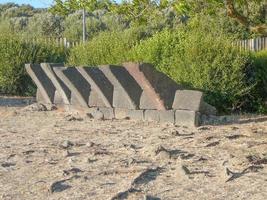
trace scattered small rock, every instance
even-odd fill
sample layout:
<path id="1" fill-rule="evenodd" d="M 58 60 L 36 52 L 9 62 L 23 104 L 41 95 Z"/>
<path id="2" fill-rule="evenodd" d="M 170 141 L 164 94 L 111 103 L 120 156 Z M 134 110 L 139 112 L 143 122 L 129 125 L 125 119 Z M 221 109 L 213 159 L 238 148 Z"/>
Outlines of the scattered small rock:
<path id="1" fill-rule="evenodd" d="M 68 115 L 64 118 L 68 121 L 83 121 L 83 118 L 71 115 Z"/>
<path id="2" fill-rule="evenodd" d="M 221 143 L 218 141 L 214 142 L 213 142 L 206 145 L 206 147 L 211 147 L 219 145 Z"/>
<path id="3" fill-rule="evenodd" d="M 57 192 L 61 192 L 70 188 L 72 187 L 64 182 L 67 180 L 63 180 L 61 181 L 57 181 L 52 184 L 50 188 L 50 192 L 53 193 Z"/>
<path id="4" fill-rule="evenodd" d="M 64 141 L 60 144 L 60 146 L 61 148 L 66 149 L 70 148 L 71 147 L 75 145 L 71 142 L 72 141 L 66 140 Z"/>
<path id="5" fill-rule="evenodd" d="M 2 163 L 1 166 L 5 168 L 7 168 L 12 167 L 16 165 L 15 163 L 5 162 L 6 163 Z"/>
<path id="6" fill-rule="evenodd" d="M 94 111 L 90 113 L 89 112 L 90 116 L 93 116 L 91 117 L 97 120 L 104 120 L 104 115 L 101 111 L 97 110 Z"/>

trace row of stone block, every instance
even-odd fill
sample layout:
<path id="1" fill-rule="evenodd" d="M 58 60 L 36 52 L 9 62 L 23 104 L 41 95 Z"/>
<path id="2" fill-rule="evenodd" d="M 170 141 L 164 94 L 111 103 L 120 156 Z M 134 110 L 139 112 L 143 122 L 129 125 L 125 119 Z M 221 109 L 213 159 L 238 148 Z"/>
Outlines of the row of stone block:
<path id="1" fill-rule="evenodd" d="M 183 126 L 199 126 L 200 124 L 200 119 L 201 115 L 199 112 L 186 110 L 133 110 L 117 108 L 106 108 L 102 107 L 104 108 L 89 108 L 88 110 L 88 114 L 90 114 L 93 118 L 100 119 L 104 119 L 108 120 L 115 119 L 128 119 L 142 121 L 150 121 L 162 123 L 168 123 Z"/>
<path id="2" fill-rule="evenodd" d="M 127 63 L 123 64 L 123 67 L 117 66 L 83 67 L 65 67 L 61 64 L 55 64 L 43 63 L 39 65 L 34 65 L 30 64 L 26 65 L 26 70 L 38 87 L 37 94 L 37 101 L 48 104 L 58 104 L 73 105 L 85 107 L 100 107 L 132 109 L 168 110 L 172 109 L 176 110 L 189 110 L 203 113 L 213 111 L 211 107 L 203 101 L 203 93 L 199 91 L 189 90 L 185 90 L 179 85 L 164 74 L 157 71 L 150 64 Z"/>

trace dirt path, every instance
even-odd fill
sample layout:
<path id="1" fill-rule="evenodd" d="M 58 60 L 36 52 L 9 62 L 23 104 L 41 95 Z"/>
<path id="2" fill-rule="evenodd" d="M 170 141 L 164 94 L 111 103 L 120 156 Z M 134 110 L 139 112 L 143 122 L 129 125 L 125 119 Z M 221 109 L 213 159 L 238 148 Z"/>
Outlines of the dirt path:
<path id="1" fill-rule="evenodd" d="M 15 200 L 28 199 L 91 199 L 95 200 L 128 199 L 172 200 L 177 199 L 217 199 L 246 199 L 263 200 L 267 198 L 267 122 L 252 123 L 214 127 L 208 126 L 195 129 L 170 125 L 159 125 L 155 123 L 128 121 L 130 120 L 98 121 L 72 114 L 55 111 L 41 112 L 23 111 L 23 108 L 0 108 L 0 199 L 10 199 Z"/>

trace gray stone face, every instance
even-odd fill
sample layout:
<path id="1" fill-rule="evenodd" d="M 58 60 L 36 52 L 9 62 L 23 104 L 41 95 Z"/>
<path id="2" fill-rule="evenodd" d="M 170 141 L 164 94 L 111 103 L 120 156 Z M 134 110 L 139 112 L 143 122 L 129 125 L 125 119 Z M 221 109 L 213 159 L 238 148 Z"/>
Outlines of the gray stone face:
<path id="1" fill-rule="evenodd" d="M 175 111 L 173 110 L 167 110 L 165 111 L 159 111 L 160 119 L 160 123 L 170 123 L 174 124 L 175 122 Z"/>
<path id="2" fill-rule="evenodd" d="M 37 85 L 39 94 L 37 95 L 42 98 L 43 103 L 49 104 L 53 104 L 54 100 L 54 97 L 56 89 L 55 87 L 49 78 L 46 74 L 42 69 L 40 65 L 26 64 L 25 67 L 27 72 L 30 76 L 36 85 Z"/>
<path id="3" fill-rule="evenodd" d="M 200 113 L 195 111 L 181 110 L 176 110 L 175 113 L 175 124 L 181 126 L 185 126 L 192 127 L 199 126 L 200 124 Z"/>
<path id="4" fill-rule="evenodd" d="M 144 112 L 144 116 L 146 121 L 151 121 L 160 122 L 160 111 L 156 110 L 145 110 Z"/>
<path id="5" fill-rule="evenodd" d="M 99 67 L 99 68 L 111 83 L 112 84 L 114 88 L 113 99 L 113 107 L 118 108 L 134 109 L 138 109 L 140 101 L 140 97 L 142 93 L 142 89 L 141 88 L 133 78 L 127 71 L 126 69 L 118 66 L 113 66 L 109 65 L 111 66 L 103 66 Z"/>
<path id="6" fill-rule="evenodd" d="M 174 108 L 172 109 L 183 110 L 200 111 L 203 103 L 203 93 L 199 91 L 189 90 L 177 90 L 175 96 L 174 102 L 172 107 Z"/>
<path id="7" fill-rule="evenodd" d="M 72 67 L 66 68 L 62 68 L 58 67 L 53 69 L 56 74 L 66 86 L 70 89 L 71 93 L 71 98 L 75 98 L 75 100 L 71 99 L 71 103 L 74 104 L 79 104 L 79 106 L 88 107 L 88 103 L 91 90 L 91 86 L 89 84 L 77 70 L 76 68 Z"/>
<path id="8" fill-rule="evenodd" d="M 113 99 L 113 90 L 114 92 L 113 86 L 111 83 L 104 74 L 103 72 L 96 67 L 78 67 L 77 69 L 85 79 L 91 85 L 92 91 L 90 95 L 89 104 L 90 107 L 98 106 L 101 107 L 112 107 Z"/>
<path id="9" fill-rule="evenodd" d="M 133 110 L 118 108 L 114 108 L 115 118 L 118 119 L 124 119 L 128 118 L 134 120 L 140 120 L 140 121 L 144 120 L 144 111 L 142 110 Z"/>
<path id="10" fill-rule="evenodd" d="M 51 81 L 55 87 L 56 89 L 54 103 L 57 104 L 70 104 L 71 93 L 67 86 L 58 78 L 54 72 L 53 68 L 58 67 L 64 67 L 64 64 L 57 64 L 41 63 L 41 67 L 44 72 L 45 72 L 47 76 Z"/>

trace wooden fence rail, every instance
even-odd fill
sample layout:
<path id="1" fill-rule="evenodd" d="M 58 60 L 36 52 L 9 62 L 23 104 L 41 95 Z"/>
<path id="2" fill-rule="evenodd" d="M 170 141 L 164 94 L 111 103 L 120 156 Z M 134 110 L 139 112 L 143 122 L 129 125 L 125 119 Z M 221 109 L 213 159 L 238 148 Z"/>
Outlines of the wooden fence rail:
<path id="1" fill-rule="evenodd" d="M 234 41 L 234 46 L 240 47 L 240 49 L 251 51 L 255 51 L 256 53 L 256 51 L 267 50 L 267 37 L 258 37 L 260 38 L 255 38 L 251 39 L 243 40 L 235 42 Z"/>
<path id="2" fill-rule="evenodd" d="M 64 47 L 69 48 L 77 46 L 81 44 L 83 42 L 81 41 L 68 41 L 67 38 L 32 38 L 30 39 L 24 39 L 27 41 L 31 41 L 35 43 L 42 42 L 44 42 L 48 44 L 51 44 Z"/>
<path id="3" fill-rule="evenodd" d="M 238 47 L 243 50 L 253 51 L 257 52 L 255 51 L 267 50 L 267 37 L 258 37 L 260 38 L 256 38 L 250 39 L 237 41 L 232 44 L 237 47 Z M 83 41 L 68 41 L 67 38 L 42 38 L 40 39 L 36 38 L 34 39 L 30 39 L 34 42 L 40 42 L 42 41 L 46 43 L 55 44 L 59 46 L 63 46 L 67 48 L 69 48 L 77 46 L 83 43 L 81 42 Z"/>

